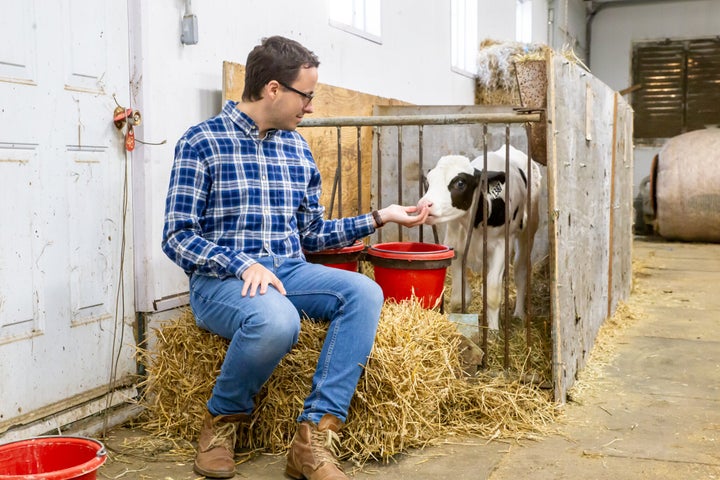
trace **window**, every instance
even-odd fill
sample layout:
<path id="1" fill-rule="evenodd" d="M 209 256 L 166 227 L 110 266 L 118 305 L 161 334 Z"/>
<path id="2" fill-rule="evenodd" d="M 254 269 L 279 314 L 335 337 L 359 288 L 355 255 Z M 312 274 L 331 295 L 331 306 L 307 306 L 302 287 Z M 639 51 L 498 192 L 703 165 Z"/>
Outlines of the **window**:
<path id="1" fill-rule="evenodd" d="M 634 44 L 632 63 L 633 85 L 632 104 L 634 111 L 634 138 L 651 144 L 656 139 L 669 138 L 685 132 L 704 128 L 708 125 L 720 124 L 720 39 L 714 38 L 672 41 L 644 42 Z"/>
<path id="2" fill-rule="evenodd" d="M 451 49 L 452 67 L 462 73 L 466 73 L 473 76 L 477 73 L 478 35 L 477 26 L 478 22 L 477 5 L 477 0 L 451 0 Z"/>
<path id="3" fill-rule="evenodd" d="M 523 43 L 532 43 L 532 0 L 517 0 L 516 7 L 516 41 Z"/>
<path id="4" fill-rule="evenodd" d="M 330 19 L 330 25 L 348 32 L 381 44 L 381 25 L 380 0 L 328 0 Z"/>

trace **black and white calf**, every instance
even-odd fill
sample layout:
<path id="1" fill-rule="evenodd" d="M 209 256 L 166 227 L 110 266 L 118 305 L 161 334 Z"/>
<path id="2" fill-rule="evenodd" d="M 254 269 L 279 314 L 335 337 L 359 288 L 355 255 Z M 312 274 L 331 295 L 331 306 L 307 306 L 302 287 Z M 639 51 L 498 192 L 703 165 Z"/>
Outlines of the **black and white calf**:
<path id="1" fill-rule="evenodd" d="M 487 286 L 488 322 L 489 329 L 499 329 L 498 317 L 502 294 L 502 282 L 505 266 L 505 223 L 509 221 L 510 245 L 514 252 L 514 277 L 517 295 L 514 316 L 525 319 L 525 294 L 528 283 L 527 259 L 532 250 L 534 238 L 538 225 L 538 204 L 541 182 L 541 173 L 538 165 L 532 161 L 532 175 L 531 208 L 527 209 L 527 155 L 510 146 L 510 172 L 506 173 L 505 146 L 494 152 L 488 152 L 488 191 L 481 194 L 475 218 L 470 219 L 475 191 L 481 184 L 481 173 L 484 166 L 483 155 L 471 162 L 467 157 L 459 155 L 443 156 L 427 175 L 427 193 L 420 199 L 419 206 L 428 205 L 430 214 L 425 224 L 446 224 L 445 244 L 454 248 L 458 255 L 451 265 L 452 281 L 450 311 L 460 311 L 462 299 L 461 281 L 462 275 L 462 263 L 469 223 L 475 228 L 468 252 L 467 267 L 477 274 L 482 273 L 483 244 L 482 219 L 487 214 L 488 268 Z M 505 189 L 509 185 L 510 218 L 505 219 Z M 465 283 L 466 305 L 470 303 L 471 293 L 468 282 Z"/>

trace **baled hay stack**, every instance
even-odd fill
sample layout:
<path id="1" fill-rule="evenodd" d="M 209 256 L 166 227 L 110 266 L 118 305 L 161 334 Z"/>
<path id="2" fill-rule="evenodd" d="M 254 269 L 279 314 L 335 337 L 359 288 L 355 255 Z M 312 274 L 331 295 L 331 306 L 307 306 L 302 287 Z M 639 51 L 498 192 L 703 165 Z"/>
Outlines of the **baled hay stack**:
<path id="1" fill-rule="evenodd" d="M 385 303 L 374 348 L 353 400 L 343 434 L 344 457 L 359 465 L 373 458 L 384 462 L 402 451 L 441 442 L 446 436 L 467 434 L 519 438 L 544 432 L 557 415 L 556 405 L 543 392 L 517 382 L 508 383 L 499 379 L 481 380 L 463 378 L 458 349 L 460 340 L 455 326 L 441 313 L 422 309 L 418 302 Z M 226 349 L 226 341 L 197 328 L 189 310 L 176 322 L 165 326 L 157 332 L 158 344 L 154 353 L 144 352 L 149 363 L 144 402 L 149 416 L 143 426 L 155 435 L 196 439 L 205 406 Z M 250 432 L 241 435 L 242 446 L 274 453 L 284 452 L 291 441 L 304 400 L 309 391 L 312 377 L 326 331 L 325 323 L 303 320 L 299 343 L 283 360 L 258 396 Z"/>
<path id="2" fill-rule="evenodd" d="M 542 44 L 532 44 L 517 42 L 500 42 L 486 38 L 480 45 L 477 60 L 476 95 L 476 104 L 507 104 L 520 105 L 520 99 L 518 93 L 515 66 L 515 62 L 545 58 L 545 53 L 550 48 Z"/>

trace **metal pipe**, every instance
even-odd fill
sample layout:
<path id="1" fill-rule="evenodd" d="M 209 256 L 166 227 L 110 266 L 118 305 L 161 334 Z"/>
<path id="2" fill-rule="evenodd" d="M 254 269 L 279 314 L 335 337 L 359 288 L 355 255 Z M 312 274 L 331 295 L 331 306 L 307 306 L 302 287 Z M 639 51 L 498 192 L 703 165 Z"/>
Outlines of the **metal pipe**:
<path id="1" fill-rule="evenodd" d="M 526 349 L 529 354 L 531 342 L 531 322 L 530 303 L 532 287 L 532 253 L 531 250 L 527 256 L 527 261 L 526 265 L 527 275 L 525 298 L 525 318 L 526 340 Z M 532 204 L 532 181 L 533 177 L 532 158 L 532 124 L 528 124 L 526 129 L 527 135 L 527 196 L 526 202 L 527 206 L 527 217 L 529 222 L 533 215 Z M 529 229 L 529 224 L 525 226 Z M 526 239 L 529 243 L 530 238 Z"/>
<path id="2" fill-rule="evenodd" d="M 487 368 L 487 363 L 486 359 L 488 355 L 488 323 L 487 306 L 488 308 L 487 295 L 488 290 L 487 283 L 487 275 L 488 271 L 487 266 L 488 249 L 487 240 L 487 210 L 484 207 L 482 224 L 483 230 L 483 245 L 482 254 L 483 260 L 482 264 L 483 288 L 482 314 L 480 319 L 482 335 L 482 349 L 484 353 L 482 363 L 482 368 Z M 487 191 L 488 186 L 487 171 L 488 167 L 487 124 L 483 125 L 483 153 L 484 159 L 481 185 L 483 190 Z M 466 247 L 466 255 L 468 250 Z"/>
<path id="3" fill-rule="evenodd" d="M 357 144 L 357 151 L 356 155 L 357 161 L 357 212 L 358 216 L 363 210 L 362 209 L 362 159 L 361 136 L 361 128 L 357 126 L 356 130 Z"/>
<path id="4" fill-rule="evenodd" d="M 399 205 L 403 205 L 403 197 L 402 193 L 403 189 L 402 175 L 403 137 L 403 132 L 402 125 L 398 125 L 397 148 L 397 202 Z M 398 222 L 397 226 L 398 230 L 398 241 L 403 242 L 403 235 L 402 226 Z"/>
<path id="5" fill-rule="evenodd" d="M 586 52 L 586 63 L 588 68 L 592 68 L 591 50 L 592 40 L 592 23 L 599 12 L 611 7 L 627 7 L 666 3 L 692 2 L 698 0 L 630 0 L 596 1 L 589 1 L 588 11 L 585 22 L 587 47 Z"/>
<path id="6" fill-rule="evenodd" d="M 337 175 L 338 207 L 338 217 L 342 218 L 343 215 L 342 210 L 343 197 L 342 196 L 342 148 L 341 127 L 337 126 L 337 152 L 338 150 L 337 164 L 336 177 Z"/>
<path id="7" fill-rule="evenodd" d="M 424 194 L 423 167 L 423 125 L 419 125 L 418 128 L 418 186 L 419 195 L 418 198 L 422 198 Z M 419 229 L 419 242 L 423 243 L 424 237 L 424 230 L 422 226 Z"/>
<path id="8" fill-rule="evenodd" d="M 332 190 L 330 193 L 330 211 L 327 216 L 332 219 L 332 213 L 335 207 L 335 196 L 340 188 L 341 176 L 341 172 L 340 167 L 342 159 L 342 143 L 340 139 L 340 127 L 335 128 L 337 140 L 337 164 L 335 167 L 335 178 L 333 178 L 333 185 Z M 339 206 L 342 202 L 342 194 L 340 194 L 340 199 L 338 202 L 338 215 L 342 218 L 342 208 Z"/>
<path id="9" fill-rule="evenodd" d="M 297 127 L 369 126 L 429 125 L 467 124 L 478 123 L 515 123 L 538 122 L 542 119 L 539 113 L 489 113 L 485 114 L 465 114 L 443 115 L 411 115 L 389 116 L 357 116 L 322 118 L 304 118 Z"/>
<path id="10" fill-rule="evenodd" d="M 378 204 L 382 202 L 382 178 L 381 174 L 382 170 L 382 162 L 381 139 L 382 134 L 381 130 L 374 126 L 374 132 L 377 139 L 377 162 L 378 166 L 377 175 L 377 193 L 378 191 L 377 200 Z M 382 228 L 377 232 L 378 238 L 378 242 L 382 243 Z M 375 205 L 378 207 L 380 205 Z"/>
<path id="11" fill-rule="evenodd" d="M 505 265 L 503 279 L 504 303 L 504 323 L 503 327 L 504 335 L 504 357 L 503 364 L 505 370 L 509 369 L 509 344 L 510 324 L 509 295 L 509 279 L 510 253 L 510 191 L 511 187 L 510 162 L 510 125 L 506 123 L 505 150 L 505 170 L 506 174 L 505 181 L 505 208 L 504 243 L 505 247 L 504 258 Z"/>

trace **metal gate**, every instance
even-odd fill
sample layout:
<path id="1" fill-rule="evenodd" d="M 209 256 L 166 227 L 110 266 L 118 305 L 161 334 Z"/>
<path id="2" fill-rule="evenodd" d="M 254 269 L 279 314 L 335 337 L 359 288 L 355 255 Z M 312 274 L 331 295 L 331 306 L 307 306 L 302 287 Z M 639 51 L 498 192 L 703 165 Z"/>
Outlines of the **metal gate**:
<path id="1" fill-rule="evenodd" d="M 522 128 L 528 159 L 528 171 L 530 171 L 531 143 L 527 139 L 534 123 L 541 121 L 540 113 L 527 110 L 505 108 L 504 112 L 425 115 L 395 115 L 364 117 L 344 117 L 305 119 L 299 127 L 323 127 L 335 129 L 336 158 L 328 209 L 330 217 L 342 217 L 349 207 L 343 204 L 343 187 L 356 181 L 357 196 L 351 208 L 354 213 L 362 213 L 364 205 L 370 204 L 374 208 L 380 208 L 388 203 L 413 204 L 425 193 L 424 172 L 435 165 L 435 160 L 426 159 L 426 132 L 434 126 L 446 126 L 450 128 L 470 127 L 479 131 L 480 142 L 479 149 L 486 158 L 491 140 L 500 141 L 507 147 L 511 142 L 511 126 Z M 509 320 L 502 323 L 500 338 L 490 339 L 488 335 L 487 304 L 487 231 L 484 218 L 481 230 L 483 237 L 482 304 L 480 311 L 468 311 L 463 290 L 462 315 L 476 318 L 479 345 L 484 353 L 481 369 L 491 371 L 490 364 L 500 365 L 505 374 L 510 370 L 510 345 L 513 334 Z M 432 226 L 432 239 L 426 239 L 426 225 L 410 229 L 397 225 L 397 231 L 379 230 L 369 238 L 371 242 L 414 240 L 424 242 L 440 243 L 438 229 Z M 356 178 L 345 178 L 344 139 L 351 138 L 356 145 L 354 171 Z M 510 320 L 510 268 L 505 268 L 503 281 L 504 303 L 504 318 Z M 363 177 L 363 166 L 367 166 L 368 156 L 372 157 L 372 184 L 369 202 L 364 197 L 364 185 L 368 180 Z M 524 348 L 529 351 L 531 344 L 531 314 L 528 306 L 524 332 Z M 372 152 L 363 152 L 361 138 L 366 127 L 372 127 Z M 505 264 L 510 266 L 509 225 L 506 221 L 505 236 Z M 524 379 L 550 385 L 551 374 L 544 378 L 523 374 Z M 499 358 L 491 358 L 490 343 L 500 341 Z M 452 143 L 443 147 L 445 154 L 460 153 Z M 532 281 L 530 274 L 526 303 L 529 307 Z M 465 253 L 470 249 L 472 229 L 468 229 L 470 233 L 465 244 Z M 487 173 L 483 172 L 481 189 L 487 188 Z M 463 286 L 465 281 L 467 254 L 463 258 Z M 343 135 L 343 129 L 355 129 L 354 135 Z M 528 271 L 532 272 L 531 258 L 528 258 Z M 394 144 L 394 148 L 388 148 L 388 144 Z M 506 154 L 506 169 L 509 161 Z M 439 308 L 444 311 L 442 301 Z M 547 358 L 548 367 L 552 362 Z M 474 218 L 474 210 L 469 218 Z M 529 187 L 528 198 L 532 193 Z M 418 196 L 413 199 L 415 190 Z M 494 131 L 491 139 L 490 129 Z"/>

